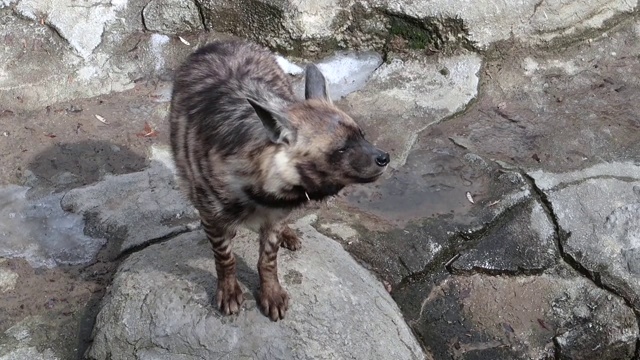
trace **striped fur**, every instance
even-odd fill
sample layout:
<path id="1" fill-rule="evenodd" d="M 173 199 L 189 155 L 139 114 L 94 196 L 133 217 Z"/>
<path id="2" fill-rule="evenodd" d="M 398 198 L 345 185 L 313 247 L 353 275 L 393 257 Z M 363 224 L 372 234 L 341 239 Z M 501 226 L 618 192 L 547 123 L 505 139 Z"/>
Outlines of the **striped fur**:
<path id="1" fill-rule="evenodd" d="M 217 304 L 225 314 L 237 313 L 243 302 L 243 294 L 236 278 L 236 261 L 231 249 L 231 242 L 238 226 L 243 225 L 258 230 L 260 240 L 258 269 L 261 283 L 260 304 L 265 314 L 273 320 L 283 319 L 288 307 L 289 296 L 277 280 L 277 253 L 280 246 L 297 251 L 301 241 L 285 222 L 290 211 L 312 200 L 321 200 L 334 195 L 349 184 L 373 182 L 384 172 L 390 156 L 370 144 L 354 120 L 332 104 L 327 92 L 324 76 L 313 64 L 306 68 L 305 100 L 295 99 L 289 79 L 268 50 L 255 44 L 238 40 L 226 40 L 209 44 L 193 52 L 176 73 L 170 112 L 170 140 L 181 186 L 200 214 L 203 227 L 214 251 L 218 279 Z"/>

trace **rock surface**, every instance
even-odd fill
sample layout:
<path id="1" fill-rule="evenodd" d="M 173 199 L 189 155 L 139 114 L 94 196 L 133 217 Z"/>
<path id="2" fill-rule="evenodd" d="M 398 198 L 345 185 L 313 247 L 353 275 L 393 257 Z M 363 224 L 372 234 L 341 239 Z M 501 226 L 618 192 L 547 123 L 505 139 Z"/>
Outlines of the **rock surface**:
<path id="1" fill-rule="evenodd" d="M 581 170 L 582 178 L 576 173 L 573 177 L 567 174 L 535 173 L 534 179 L 545 184 L 547 196 L 551 204 L 561 230 L 566 234 L 563 243 L 564 252 L 583 267 L 596 279 L 606 286 L 627 299 L 636 309 L 640 311 L 640 283 L 637 278 L 640 273 L 640 212 L 640 166 L 627 163 L 609 164 L 608 167 L 618 169 L 627 176 L 618 178 L 612 173 L 606 178 L 597 177 L 597 168 Z M 547 184 L 557 184 L 553 188 Z M 606 167 L 600 164 L 599 168 Z"/>
<path id="2" fill-rule="evenodd" d="M 559 255 L 555 244 L 556 238 L 554 225 L 539 201 L 531 201 L 510 210 L 515 215 L 496 221 L 481 237 L 477 245 L 461 254 L 451 265 L 452 272 L 479 272 L 491 274 L 525 274 L 540 273 L 555 264 Z"/>
<path id="3" fill-rule="evenodd" d="M 257 290 L 258 280 L 254 265 L 258 254 L 256 233 L 240 232 L 234 241 L 234 248 L 239 260 L 239 278 L 244 287 L 247 300 L 242 311 L 235 317 L 225 317 L 212 307 L 215 285 L 215 267 L 212 252 L 203 232 L 188 233 L 132 254 L 121 266 L 99 313 L 94 333 L 94 342 L 88 354 L 91 359 L 171 358 L 190 359 L 205 358 L 320 359 L 350 358 L 363 359 L 423 359 L 424 355 L 385 289 L 375 278 L 354 261 L 338 244 L 316 232 L 309 223 L 312 218 L 303 218 L 295 226 L 302 234 L 303 248 L 295 253 L 283 251 L 279 257 L 279 270 L 281 282 L 291 295 L 290 308 L 284 321 L 273 323 L 259 312 L 252 294 Z"/>
<path id="4" fill-rule="evenodd" d="M 436 358 L 477 359 L 549 359 L 555 356 L 568 359 L 629 359 L 633 357 L 639 330 L 635 315 L 622 299 L 598 288 L 588 280 L 570 271 L 560 269 L 560 273 L 521 277 L 476 275 L 449 277 L 418 288 L 399 290 L 395 296 L 404 306 L 405 315 Z M 423 301 L 412 304 L 404 302 L 402 298 L 415 296 L 421 294 Z"/>
<path id="5" fill-rule="evenodd" d="M 81 215 L 89 219 L 86 232 L 107 237 L 109 241 L 121 243 L 116 252 L 121 253 L 154 240 L 173 236 L 199 226 L 199 218 L 182 193 L 177 187 L 173 172 L 161 162 L 154 160 L 149 168 L 143 171 L 119 176 L 109 176 L 97 184 L 71 190 L 65 194 L 60 203 L 66 211 Z"/>
<path id="6" fill-rule="evenodd" d="M 479 80 L 478 75 L 482 61 L 476 54 L 467 54 L 434 61 L 429 58 L 421 60 L 404 60 L 397 59 L 382 65 L 372 76 L 368 84 L 360 91 L 349 96 L 344 102 L 352 116 L 372 129 L 387 129 L 384 133 L 370 135 L 377 139 L 377 145 L 386 147 L 394 153 L 390 166 L 397 169 L 405 164 L 406 160 L 420 133 L 433 124 L 463 109 L 477 94 Z"/>
<path id="7" fill-rule="evenodd" d="M 542 2 L 535 0 L 512 2 L 489 0 L 478 3 L 461 1 L 353 0 L 346 1 L 326 0 L 311 2 L 285 1 L 276 2 L 265 0 L 252 1 L 246 0 L 230 3 L 218 0 L 199 0 L 206 21 L 209 27 L 220 31 L 233 33 L 258 40 L 276 47 L 298 50 L 302 48 L 313 51 L 321 51 L 332 44 L 351 48 L 358 47 L 377 49 L 388 45 L 394 37 L 399 37 L 406 41 L 410 47 L 434 50 L 441 50 L 452 46 L 464 46 L 485 49 L 495 42 L 513 38 L 535 44 L 539 44 L 570 35 L 579 35 L 589 30 L 604 27 L 621 15 L 632 13 L 638 5 L 627 1 L 584 0 L 577 2 Z M 250 9 L 256 9 L 264 15 L 260 17 L 254 16 Z"/>
<path id="8" fill-rule="evenodd" d="M 602 26 L 604 22 L 619 14 L 631 12 L 636 9 L 637 4 L 621 0 L 614 1 L 600 0 L 585 0 L 573 2 L 549 2 L 534 0 L 526 0 L 515 2 L 507 2 L 496 0 L 488 0 L 481 3 L 475 3 L 463 1 L 415 1 L 393 0 L 373 0 L 374 7 L 379 7 L 393 13 L 419 19 L 440 18 L 452 19 L 457 18 L 463 22 L 468 30 L 469 39 L 483 49 L 495 41 L 508 39 L 512 37 L 526 41 L 537 42 L 546 41 L 562 36 Z"/>
<path id="9" fill-rule="evenodd" d="M 203 25 L 196 3 L 192 1 L 168 0 L 151 0 L 144 8 L 142 14 L 143 15 L 145 28 L 149 30 L 167 34 L 174 34 L 192 31 L 203 30 Z"/>
<path id="10" fill-rule="evenodd" d="M 63 194 L 56 194 L 33 200 L 27 198 L 28 187 L 11 186 L 0 189 L 0 220 L 0 256 L 7 258 L 24 258 L 34 267 L 53 267 L 59 265 L 74 265 L 85 264 L 93 260 L 100 249 L 107 241 L 103 238 L 93 238 L 84 234 L 83 230 L 85 221 L 82 216 L 65 212 L 60 205 Z"/>

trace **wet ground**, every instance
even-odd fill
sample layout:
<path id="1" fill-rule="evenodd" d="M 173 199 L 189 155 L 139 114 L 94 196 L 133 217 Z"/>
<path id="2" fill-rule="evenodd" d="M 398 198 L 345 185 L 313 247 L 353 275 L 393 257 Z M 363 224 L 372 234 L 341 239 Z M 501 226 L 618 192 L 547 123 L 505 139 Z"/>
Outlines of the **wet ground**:
<path id="1" fill-rule="evenodd" d="M 561 312 L 577 303 L 596 304 L 604 311 L 592 313 L 595 324 L 606 323 L 606 313 L 622 314 L 614 326 L 637 328 L 632 299 L 603 285 L 595 275 L 562 251 L 562 237 L 546 196 L 533 182 L 530 171 L 567 172 L 606 162 L 640 160 L 640 108 L 637 102 L 640 80 L 639 26 L 633 18 L 590 41 L 574 43 L 567 48 L 536 51 L 506 42 L 484 56 L 477 98 L 459 113 L 417 131 L 405 160 L 376 184 L 352 187 L 335 199 L 298 213 L 315 212 L 321 216 L 315 227 L 337 239 L 355 257 L 384 281 L 424 346 L 437 358 L 484 359 L 567 356 L 580 359 L 562 330 L 584 324 Z M 102 180 L 108 174 L 127 174 L 147 168 L 152 146 L 167 145 L 168 83 L 139 82 L 132 91 L 56 105 L 26 113 L 0 107 L 0 155 L 2 162 L 0 185 L 16 184 L 32 187 L 28 195 L 34 199 L 44 194 L 63 192 Z M 65 359 L 80 358 L 87 345 L 98 305 L 124 252 L 113 244 L 105 246 L 90 265 L 35 268 L 19 257 L 0 261 L 0 344 L 10 344 L 30 335 L 40 343 L 55 343 L 56 356 Z M 368 116 L 377 110 L 356 96 L 338 102 L 356 116 L 374 140 L 387 141 L 383 135 L 405 125 L 399 118 Z M 629 358 L 636 351 L 634 339 L 628 340 L 616 351 L 604 353 L 604 358 Z M 563 289 L 576 290 L 565 305 L 554 305 L 555 316 L 544 308 L 563 296 Z M 436 113 L 413 112 L 410 120 L 429 124 Z M 391 156 L 399 156 L 402 149 L 393 147 Z M 377 104 L 383 110 L 386 100 L 381 97 Z M 589 288 L 586 294 L 574 289 Z M 30 330 L 21 333 L 20 325 Z"/>

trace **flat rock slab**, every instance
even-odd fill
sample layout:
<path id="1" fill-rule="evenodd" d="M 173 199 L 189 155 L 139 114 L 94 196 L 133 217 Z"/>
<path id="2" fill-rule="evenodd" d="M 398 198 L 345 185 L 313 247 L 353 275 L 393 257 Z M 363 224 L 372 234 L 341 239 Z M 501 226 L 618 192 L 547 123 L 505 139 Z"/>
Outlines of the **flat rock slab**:
<path id="1" fill-rule="evenodd" d="M 638 333 L 638 325 L 633 310 L 626 305 L 623 299 L 595 286 L 591 281 L 568 269 L 559 269 L 558 273 L 546 273 L 539 276 L 526 276 L 518 277 L 477 274 L 470 276 L 446 276 L 431 283 L 398 291 L 396 298 L 420 296 L 422 300 L 402 307 L 409 322 L 435 358 L 472 359 L 551 359 L 555 358 L 580 360 L 631 359 L 634 355 Z"/>
<path id="2" fill-rule="evenodd" d="M 551 204 L 561 230 L 566 234 L 563 244 L 564 251 L 602 283 L 627 299 L 636 309 L 640 309 L 640 282 L 637 278 L 640 274 L 640 220 L 640 166 L 633 163 L 614 163 L 600 165 L 580 171 L 566 174 L 556 174 L 540 172 L 531 173 L 535 180 L 545 191 Z"/>
<path id="3" fill-rule="evenodd" d="M 526 274 L 539 273 L 556 264 L 559 254 L 556 244 L 556 238 L 554 224 L 543 208 L 541 203 L 535 199 L 524 204 L 516 206 L 510 210 L 511 216 L 505 215 L 506 219 L 502 219 L 491 225 L 475 246 L 464 252 L 450 265 L 453 272 L 480 272 L 496 274 Z"/>
<path id="4" fill-rule="evenodd" d="M 177 186 L 172 170 L 162 162 L 154 160 L 147 170 L 118 176 L 108 176 L 102 181 L 96 184 L 70 190 L 61 201 L 62 207 L 67 211 L 82 215 L 89 220 L 87 225 L 89 233 L 105 237 L 112 241 L 121 242 L 116 252 L 120 253 L 154 240 L 184 232 L 199 225 L 199 221 L 196 213 Z"/>
<path id="5" fill-rule="evenodd" d="M 59 193 L 32 200 L 27 198 L 28 187 L 11 185 L 0 189 L 0 257 L 15 258 L 24 258 L 34 267 L 46 267 L 50 268 L 59 265 L 76 265 L 85 264 L 93 260 L 100 249 L 106 242 L 104 238 L 87 236 L 83 231 L 85 221 L 81 215 L 65 212 L 60 206 L 63 194 Z"/>
<path id="6" fill-rule="evenodd" d="M 134 253 L 121 264 L 109 293 L 104 299 L 94 330 L 94 342 L 88 352 L 89 359 L 236 359 L 241 358 L 274 359 L 424 359 L 424 354 L 402 317 L 395 303 L 382 285 L 343 250 L 340 245 L 317 232 L 309 223 L 314 220 L 311 216 L 297 221 L 295 228 L 302 233 L 303 248 L 297 252 L 281 251 L 279 258 L 280 280 L 291 295 L 290 308 L 284 321 L 272 322 L 258 310 L 252 293 L 258 290 L 258 277 L 255 268 L 258 252 L 257 235 L 247 231 L 239 232 L 234 241 L 234 250 L 239 260 L 239 278 L 245 289 L 246 304 L 237 316 L 225 317 L 213 306 L 216 282 L 213 254 L 203 232 L 192 232 Z"/>

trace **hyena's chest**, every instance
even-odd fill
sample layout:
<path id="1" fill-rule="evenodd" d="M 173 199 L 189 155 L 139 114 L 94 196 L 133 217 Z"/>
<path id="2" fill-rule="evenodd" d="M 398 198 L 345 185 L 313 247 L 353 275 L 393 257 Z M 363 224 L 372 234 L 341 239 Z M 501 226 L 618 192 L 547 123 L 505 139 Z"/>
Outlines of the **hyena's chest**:
<path id="1" fill-rule="evenodd" d="M 256 232 L 259 232 L 261 227 L 265 224 L 275 224 L 286 218 L 290 211 L 286 209 L 278 209 L 268 208 L 261 206 L 256 206 L 253 211 L 249 212 L 243 222 L 244 227 Z"/>

